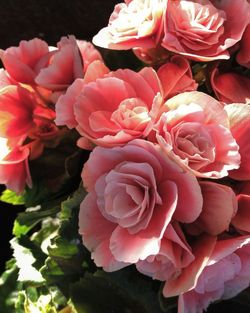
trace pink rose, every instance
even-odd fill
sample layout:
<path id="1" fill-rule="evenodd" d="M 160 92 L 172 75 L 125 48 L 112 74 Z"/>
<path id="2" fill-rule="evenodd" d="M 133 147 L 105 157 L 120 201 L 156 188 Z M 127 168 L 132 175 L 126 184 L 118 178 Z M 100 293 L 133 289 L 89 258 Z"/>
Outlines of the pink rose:
<path id="1" fill-rule="evenodd" d="M 191 248 L 187 242 L 179 224 L 176 222 L 171 222 L 173 223 L 168 225 L 163 237 L 161 240 L 160 252 L 156 255 L 152 255 L 148 256 L 145 260 L 141 260 L 136 263 L 137 270 L 146 275 L 158 280 L 165 281 L 171 279 L 180 273 L 182 268 L 187 266 L 194 260 L 194 256 L 192 253 Z"/>
<path id="2" fill-rule="evenodd" d="M 145 140 L 137 139 L 121 147 L 106 148 L 98 147 L 94 148 L 89 159 L 84 165 L 82 176 L 85 188 L 89 192 L 81 204 L 79 219 L 79 231 L 82 236 L 83 244 L 92 252 L 92 256 L 97 266 L 101 266 L 107 271 L 114 271 L 128 265 L 158 254 L 161 248 L 161 244 L 166 230 L 172 219 L 186 223 L 194 221 L 200 215 L 202 204 L 202 197 L 199 185 L 196 179 L 191 173 L 185 172 L 177 165 L 169 159 L 163 157 L 158 146 Z M 182 245 L 180 240 L 175 236 L 177 241 Z"/>
<path id="3" fill-rule="evenodd" d="M 228 115 L 230 123 L 230 128 L 231 132 L 237 143 L 239 147 L 239 151 L 241 158 L 240 166 L 239 168 L 229 172 L 229 176 L 235 179 L 240 180 L 250 180 L 250 143 L 249 139 L 250 133 L 250 107 L 248 104 L 238 103 L 230 104 L 224 107 Z"/>
<path id="4" fill-rule="evenodd" d="M 26 184 L 30 187 L 32 186 L 32 182 L 29 169 L 28 163 L 29 149 L 25 147 L 16 146 L 12 151 L 8 146 L 7 139 L 0 137 L 0 183 L 5 184 L 8 189 L 12 190 L 17 193 L 21 193 L 23 191 Z"/>
<path id="5" fill-rule="evenodd" d="M 158 113 L 158 108 L 161 104 L 162 100 L 160 95 L 161 89 L 160 83 L 156 73 L 152 68 L 144 68 L 138 73 L 128 69 L 111 72 L 103 77 L 83 86 L 81 93 L 78 97 L 74 107 L 74 112 L 75 118 L 78 124 L 76 128 L 81 135 L 98 145 L 109 147 L 117 145 L 121 145 L 133 139 L 141 137 L 145 137 L 148 133 L 152 124 Z"/>
<path id="6" fill-rule="evenodd" d="M 35 81 L 39 85 L 50 90 L 60 92 L 64 91 L 73 83 L 75 79 L 79 78 L 83 78 L 89 64 L 95 60 L 102 60 L 100 53 L 94 48 L 92 44 L 82 41 L 77 41 L 74 36 L 69 36 L 69 38 L 63 36 L 60 41 L 57 45 L 58 49 L 53 51 L 50 58 L 49 65 L 41 70 L 37 76 Z"/>
<path id="7" fill-rule="evenodd" d="M 247 77 L 239 74 L 233 73 L 223 73 L 222 75 L 216 67 L 211 74 L 211 85 L 218 99 L 223 102 L 228 103 L 250 103 L 250 79 Z"/>
<path id="8" fill-rule="evenodd" d="M 193 91 L 197 89 L 198 85 L 195 81 L 192 76 L 192 71 L 189 63 L 184 57 L 175 55 L 166 63 L 159 68 L 157 72 L 161 82 L 163 90 L 163 95 L 164 99 L 170 98 L 182 92 L 189 91 Z"/>
<path id="9" fill-rule="evenodd" d="M 34 81 L 41 68 L 41 61 L 49 52 L 48 46 L 46 42 L 37 38 L 28 41 L 22 40 L 18 47 L 11 47 L 1 52 L 1 59 L 6 70 L 11 77 L 18 82 L 29 84 L 34 84 Z"/>
<path id="10" fill-rule="evenodd" d="M 247 0 L 223 0 L 219 1 L 215 0 L 193 0 L 189 1 L 185 0 L 178 0 L 174 1 L 168 1 L 166 12 L 164 16 L 164 37 L 161 44 L 168 50 L 185 56 L 191 59 L 199 61 L 211 61 L 219 59 L 229 59 L 229 54 L 228 49 L 241 40 L 244 31 L 249 21 L 249 16 L 250 6 Z"/>
<path id="11" fill-rule="evenodd" d="M 178 308 L 178 313 L 202 313 L 213 302 L 222 299 L 228 299 L 235 296 L 250 285 L 250 236 L 243 236 L 222 240 L 216 241 L 216 237 L 204 237 L 200 238 L 193 248 L 193 252 L 195 256 L 195 260 L 190 265 L 183 269 L 181 274 L 175 279 L 170 280 L 166 282 L 163 291 L 164 296 L 169 297 L 179 295 Z"/>
<path id="12" fill-rule="evenodd" d="M 249 23 L 246 29 L 240 42 L 240 50 L 236 58 L 238 63 L 248 68 L 250 68 L 250 25 Z"/>
<path id="13" fill-rule="evenodd" d="M 93 44 L 106 48 L 124 50 L 137 47 L 146 48 L 153 48 L 158 43 L 162 33 L 162 17 L 166 4 L 166 0 L 151 0 L 147 1 L 143 0 L 133 0 L 131 1 L 124 1 L 127 3 L 120 3 L 116 5 L 110 18 L 108 27 L 102 29 L 93 39 Z"/>
<path id="14" fill-rule="evenodd" d="M 228 175 L 228 171 L 239 167 L 240 161 L 239 148 L 229 128 L 229 119 L 226 112 L 223 107 L 218 101 L 204 93 L 194 91 L 182 93 L 168 100 L 161 109 L 162 113 L 158 122 L 154 127 L 156 134 L 156 139 L 166 154 L 186 170 L 191 170 L 197 177 L 219 178 Z"/>

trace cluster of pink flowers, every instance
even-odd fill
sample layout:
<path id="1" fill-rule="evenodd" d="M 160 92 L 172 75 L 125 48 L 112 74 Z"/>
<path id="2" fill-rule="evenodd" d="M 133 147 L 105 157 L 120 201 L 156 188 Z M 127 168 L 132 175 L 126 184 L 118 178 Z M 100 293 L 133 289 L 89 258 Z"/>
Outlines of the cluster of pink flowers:
<path id="1" fill-rule="evenodd" d="M 89 43 L 78 41 L 73 37 L 62 38 L 55 48 L 50 48 L 43 40 L 34 39 L 1 52 L 1 58 L 6 70 L 1 72 L 0 115 L 0 133 L 2 142 L 7 145 L 0 162 L 0 182 L 18 192 L 22 191 L 25 184 L 32 185 L 27 160 L 40 157 L 44 146 L 54 146 L 61 128 L 76 129 L 81 137 L 77 143 L 80 148 L 93 150 L 82 171 L 82 181 L 88 193 L 81 205 L 79 219 L 79 230 L 84 244 L 90 251 L 95 264 L 107 271 L 115 271 L 134 263 L 139 272 L 164 282 L 163 295 L 167 297 L 179 296 L 178 313 L 202 313 L 211 302 L 232 297 L 250 285 L 250 80 L 244 73 L 250 66 L 250 3 L 246 0 L 127 0 L 115 6 L 108 25 L 95 36 L 93 42 L 97 45 L 112 49 L 133 49 L 136 56 L 149 65 L 136 72 L 129 69 L 109 70 L 98 51 Z"/>

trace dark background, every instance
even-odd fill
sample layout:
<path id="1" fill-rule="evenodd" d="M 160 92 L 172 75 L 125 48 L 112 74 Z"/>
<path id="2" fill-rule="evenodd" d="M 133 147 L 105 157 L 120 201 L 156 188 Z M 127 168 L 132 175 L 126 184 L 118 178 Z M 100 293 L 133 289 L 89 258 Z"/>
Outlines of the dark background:
<path id="1" fill-rule="evenodd" d="M 28 40 L 37 37 L 45 40 L 51 45 L 55 45 L 61 36 L 72 34 L 78 39 L 90 40 L 101 28 L 107 25 L 108 19 L 116 3 L 122 2 L 122 0 L 63 0 L 0 0 L 0 48 L 5 49 L 11 46 L 17 46 L 20 40 Z M 4 269 L 4 263 L 10 258 L 12 253 L 9 246 L 9 241 L 12 237 L 12 226 L 17 213 L 24 209 L 20 206 L 11 206 L 0 202 L 0 240 L 1 244 L 0 263 L 0 274 Z M 249 307 L 229 301 L 225 301 L 210 307 L 207 313 L 245 313 L 249 312 Z"/>

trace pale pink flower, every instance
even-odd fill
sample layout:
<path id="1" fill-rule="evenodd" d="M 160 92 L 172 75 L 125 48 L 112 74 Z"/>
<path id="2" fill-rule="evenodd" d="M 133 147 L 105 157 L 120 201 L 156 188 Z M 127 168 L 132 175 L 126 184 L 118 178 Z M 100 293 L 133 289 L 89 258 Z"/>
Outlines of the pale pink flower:
<path id="1" fill-rule="evenodd" d="M 216 241 L 216 237 L 202 236 L 193 247 L 193 252 L 195 259 L 190 265 L 183 269 L 181 274 L 176 278 L 166 282 L 163 291 L 164 296 L 170 297 L 179 295 L 178 308 L 178 313 L 203 313 L 213 301 L 232 298 L 250 285 L 250 236 L 243 236 Z"/>
<path id="2" fill-rule="evenodd" d="M 229 54 L 228 49 L 241 40 L 244 31 L 249 21 L 250 4 L 245 0 L 223 0 L 219 1 L 215 0 L 193 0 L 189 1 L 185 0 L 177 0 L 173 1 L 168 1 L 167 8 L 164 17 L 164 37 L 161 44 L 168 50 L 185 56 L 191 59 L 199 61 L 211 61 L 219 59 L 229 59 Z"/>
<path id="3" fill-rule="evenodd" d="M 97 266 L 101 266 L 107 271 L 117 270 L 132 263 L 136 263 L 140 260 L 146 260 L 147 257 L 159 254 L 163 237 L 168 226 L 172 220 L 189 223 L 195 220 L 200 215 L 202 204 L 202 197 L 199 185 L 195 177 L 190 172 L 185 172 L 176 164 L 169 159 L 163 157 L 158 146 L 150 142 L 140 139 L 136 139 L 121 147 L 106 148 L 100 147 L 95 147 L 84 166 L 82 176 L 85 188 L 89 192 L 81 204 L 79 219 L 79 231 L 82 236 L 83 244 L 92 252 L 92 256 Z M 176 240 L 180 242 L 175 235 Z"/>
<path id="4" fill-rule="evenodd" d="M 116 5 L 109 21 L 109 25 L 101 30 L 93 39 L 93 44 L 106 48 L 124 50 L 137 47 L 146 48 L 152 48 L 156 46 L 162 34 L 162 16 L 166 6 L 166 0 L 134 0 L 130 1 L 124 1 L 127 3 L 120 3 Z"/>
<path id="5" fill-rule="evenodd" d="M 1 52 L 1 59 L 5 68 L 10 76 L 12 78 L 18 82 L 29 84 L 34 84 L 34 81 L 41 68 L 41 62 L 44 57 L 49 53 L 49 48 L 46 42 L 37 38 L 28 41 L 22 40 L 18 47 L 11 47 Z"/>
<path id="6" fill-rule="evenodd" d="M 156 132 L 156 139 L 167 156 L 171 158 L 186 170 L 191 170 L 197 177 L 220 178 L 228 175 L 228 171 L 239 167 L 240 159 L 239 148 L 229 128 L 229 119 L 226 112 L 223 107 L 218 101 L 206 94 L 201 92 L 194 91 L 182 93 L 168 100 L 161 109 L 162 114 L 154 128 Z M 149 137 L 150 141 L 154 139 Z"/>
<path id="7" fill-rule="evenodd" d="M 141 137 L 145 137 L 148 133 L 153 122 L 157 115 L 158 109 L 162 102 L 161 93 L 161 86 L 156 73 L 152 68 L 144 68 L 138 73 L 127 69 L 111 72 L 103 77 L 93 82 L 84 85 L 74 107 L 75 118 L 78 124 L 76 128 L 80 134 L 96 144 L 107 147 L 124 144 L 133 139 Z"/>

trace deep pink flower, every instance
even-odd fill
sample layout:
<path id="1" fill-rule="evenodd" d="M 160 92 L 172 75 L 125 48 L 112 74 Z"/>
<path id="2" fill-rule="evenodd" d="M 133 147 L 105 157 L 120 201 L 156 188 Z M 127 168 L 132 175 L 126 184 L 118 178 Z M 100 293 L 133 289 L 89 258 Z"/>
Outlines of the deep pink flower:
<path id="1" fill-rule="evenodd" d="M 7 188 L 14 191 L 18 194 L 24 190 L 26 183 L 30 187 L 32 186 L 32 182 L 28 165 L 29 149 L 25 147 L 17 146 L 12 149 L 9 149 L 7 139 L 0 137 L 0 183 L 5 184 Z"/>
<path id="2" fill-rule="evenodd" d="M 29 84 L 34 84 L 34 81 L 41 68 L 41 64 L 40 63 L 45 56 L 49 53 L 49 49 L 46 42 L 37 38 L 28 41 L 22 40 L 18 47 L 11 47 L 1 52 L 1 59 L 6 70 L 11 77 L 18 82 Z"/>
<path id="3" fill-rule="evenodd" d="M 33 125 L 33 114 L 35 109 L 37 105 L 36 99 L 34 93 L 25 88 L 18 86 L 10 85 L 0 90 L 0 136 L 10 138 L 22 136 L 26 136 Z"/>
<path id="4" fill-rule="evenodd" d="M 218 68 L 215 68 L 211 74 L 211 85 L 218 99 L 226 103 L 250 103 L 250 78 L 242 75 L 231 72 L 227 73 L 223 73 L 223 74 L 219 72 Z"/>
<path id="5" fill-rule="evenodd" d="M 250 25 L 249 23 L 246 29 L 240 42 L 240 50 L 236 58 L 239 64 L 240 64 L 248 68 L 250 68 Z"/>
<path id="6" fill-rule="evenodd" d="M 162 86 L 164 99 L 168 99 L 180 93 L 187 91 L 193 91 L 197 89 L 198 85 L 195 81 L 192 76 L 192 71 L 189 63 L 184 57 L 175 55 L 168 62 L 163 65 L 158 69 L 157 73 L 160 79 Z"/>
<path id="7" fill-rule="evenodd" d="M 77 129 L 81 135 L 98 145 L 109 147 L 117 145 L 121 145 L 133 139 L 146 136 L 149 131 L 150 127 L 157 115 L 158 109 L 162 102 L 160 82 L 155 71 L 151 68 L 144 68 L 138 73 L 128 69 L 111 72 L 103 77 L 85 85 L 77 99 L 74 109 L 75 118 L 78 124 Z"/>
<path id="8" fill-rule="evenodd" d="M 232 134 L 236 141 L 239 146 L 239 151 L 241 158 L 240 166 L 239 168 L 229 172 L 230 177 L 239 180 L 250 180 L 250 143 L 249 139 L 250 133 L 250 107 L 248 104 L 238 103 L 233 104 L 229 104 L 224 107 L 228 115 L 230 123 L 230 129 Z"/>
<path id="9" fill-rule="evenodd" d="M 213 302 L 222 299 L 228 299 L 235 296 L 250 285 L 250 236 L 243 236 L 222 240 L 216 241 L 216 237 L 205 236 L 200 238 L 193 248 L 193 252 L 195 256 L 195 260 L 190 265 L 183 269 L 181 274 L 176 278 L 166 282 L 162 293 L 167 297 L 175 296 L 179 295 L 178 308 L 178 313 L 202 313 Z"/>
<path id="10" fill-rule="evenodd" d="M 166 12 L 164 18 L 164 36 L 162 44 L 168 50 L 185 56 L 191 59 L 199 61 L 211 61 L 219 59 L 229 59 L 229 54 L 228 49 L 241 40 L 244 31 L 249 21 L 249 16 L 250 6 L 247 0 L 223 0 L 219 1 L 215 0 L 193 0 L 189 1 L 185 0 L 176 0 L 174 1 L 168 1 Z"/>
<path id="11" fill-rule="evenodd" d="M 124 1 L 127 3 L 120 3 L 116 5 L 109 21 L 109 25 L 101 30 L 93 39 L 93 44 L 106 48 L 124 50 L 137 47 L 146 48 L 152 48 L 156 46 L 162 34 L 162 17 L 166 4 L 166 0 L 151 0 L 147 1 L 143 0 L 133 0 L 131 1 Z"/>
<path id="12" fill-rule="evenodd" d="M 229 128 L 229 119 L 226 112 L 223 107 L 218 101 L 204 93 L 194 91 L 182 93 L 168 100 L 161 109 L 162 113 L 159 120 L 153 129 L 156 131 L 156 139 L 166 154 L 185 169 L 190 170 L 198 177 L 220 178 L 224 176 L 228 175 L 228 171 L 239 167 L 240 161 L 239 148 Z"/>
<path id="13" fill-rule="evenodd" d="M 156 255 L 160 252 L 161 243 L 166 230 L 172 219 L 185 223 L 189 223 L 195 220 L 201 212 L 202 202 L 202 197 L 199 185 L 196 179 L 191 173 L 185 172 L 176 164 L 169 159 L 163 157 L 157 145 L 141 139 L 137 139 L 121 147 L 106 148 L 98 147 L 94 148 L 89 159 L 84 166 L 82 176 L 85 187 L 89 193 L 81 204 L 79 219 L 79 231 L 82 236 L 83 244 L 92 252 L 92 256 L 97 266 L 101 266 L 107 271 L 113 271 L 132 263 L 136 263 L 140 260 L 144 260 L 148 257 Z"/>

